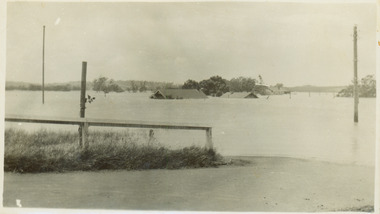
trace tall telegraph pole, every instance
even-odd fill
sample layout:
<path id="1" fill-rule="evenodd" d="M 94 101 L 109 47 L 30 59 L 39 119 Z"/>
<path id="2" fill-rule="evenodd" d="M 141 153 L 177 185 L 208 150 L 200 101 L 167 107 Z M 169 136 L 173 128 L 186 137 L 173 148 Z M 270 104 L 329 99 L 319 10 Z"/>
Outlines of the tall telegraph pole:
<path id="1" fill-rule="evenodd" d="M 45 53 L 45 26 L 43 26 L 43 42 L 42 57 L 42 104 L 44 104 L 44 69 L 45 59 L 44 61 Z"/>
<path id="2" fill-rule="evenodd" d="M 357 27 L 355 24 L 354 28 L 354 32 L 353 36 L 354 42 L 354 87 L 353 91 L 354 95 L 354 122 L 357 123 L 358 121 L 358 105 L 359 101 L 358 94 L 358 86 L 357 69 L 357 32 Z"/>

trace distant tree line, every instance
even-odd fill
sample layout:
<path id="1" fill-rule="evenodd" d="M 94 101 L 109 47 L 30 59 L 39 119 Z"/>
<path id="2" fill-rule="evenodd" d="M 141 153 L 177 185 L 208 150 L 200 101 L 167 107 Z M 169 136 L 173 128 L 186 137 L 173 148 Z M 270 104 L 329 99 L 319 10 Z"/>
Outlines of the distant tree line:
<path id="1" fill-rule="evenodd" d="M 265 94 L 268 93 L 268 87 L 263 85 L 264 83 L 263 79 L 260 74 L 257 79 L 252 78 L 248 77 L 244 77 L 232 78 L 231 80 L 227 80 L 219 76 L 213 76 L 208 79 L 203 80 L 199 82 L 191 79 L 187 80 L 182 86 L 183 89 L 195 89 L 203 91 L 207 95 L 212 96 L 216 96 L 218 97 L 227 92 L 253 92 L 261 94 Z M 279 91 L 283 87 L 283 83 L 275 84 Z"/>
<path id="2" fill-rule="evenodd" d="M 107 93 L 113 91 L 120 92 L 124 91 L 133 92 L 139 92 L 154 91 L 160 89 L 176 88 L 180 88 L 182 86 L 169 82 L 142 81 L 126 80 L 115 80 L 109 79 L 105 77 L 99 77 L 91 82 L 87 82 L 87 89 L 91 89 L 98 91 L 104 91 L 98 87 L 102 87 Z M 81 90 L 81 85 L 79 81 L 77 82 L 73 82 L 62 84 L 45 84 L 45 91 L 64 91 Z M 19 82 L 6 82 L 6 90 L 19 90 L 38 91 L 42 90 L 41 84 L 35 84 Z M 101 86 L 101 85 L 106 83 L 107 87 Z M 98 83 L 97 84 L 94 89 L 94 83 Z"/>
<path id="3" fill-rule="evenodd" d="M 17 85 L 6 85 L 6 90 L 21 90 L 36 91 L 40 91 L 42 90 L 42 86 L 39 84 L 19 84 Z M 80 90 L 80 86 L 75 86 L 68 84 L 55 84 L 53 85 L 45 85 L 44 88 L 45 91 L 63 91 Z"/>
<path id="4" fill-rule="evenodd" d="M 109 79 L 106 77 L 99 77 L 93 81 L 93 84 L 92 89 L 97 92 L 101 92 L 100 91 L 104 93 L 104 95 L 105 97 L 107 93 L 112 92 L 124 92 L 124 91 L 113 79 Z"/>
<path id="5" fill-rule="evenodd" d="M 358 82 L 358 93 L 359 97 L 376 97 L 376 80 L 374 75 L 367 75 Z M 353 84 L 350 84 L 350 85 L 340 91 L 337 96 L 340 97 L 353 97 L 353 91 L 354 87 Z"/>
<path id="6" fill-rule="evenodd" d="M 126 91 L 136 93 L 136 92 L 140 92 L 153 91 L 161 89 L 170 89 L 179 88 L 182 86 L 178 85 L 177 85 L 171 82 L 165 82 L 145 81 L 140 81 L 132 80 L 129 80 L 125 81 L 117 81 L 118 84 L 123 87 Z"/>
<path id="7" fill-rule="evenodd" d="M 96 79 L 95 79 L 92 84 L 93 86 L 93 90 L 97 91 L 101 91 L 105 93 L 106 94 L 109 92 L 122 92 L 126 91 L 134 93 L 139 92 L 145 92 L 149 91 L 153 92 L 153 91 L 161 89 L 166 89 L 179 88 L 182 86 L 169 82 L 163 82 L 147 81 L 125 80 L 118 80 L 116 81 L 112 79 L 109 79 L 105 77 L 100 77 Z"/>
<path id="8" fill-rule="evenodd" d="M 105 96 L 111 92 L 122 92 L 126 91 L 135 93 L 138 92 L 155 91 L 161 89 L 174 89 L 178 88 L 189 89 L 195 89 L 203 91 L 206 95 L 219 97 L 220 96 L 227 92 L 252 92 L 263 95 L 268 94 L 268 86 L 265 86 L 262 76 L 260 74 L 257 79 L 249 77 L 239 77 L 228 80 L 225 79 L 220 76 L 213 76 L 199 82 L 190 79 L 182 84 L 176 84 L 169 82 L 142 81 L 128 80 L 115 80 L 104 77 L 95 78 L 92 82 L 87 82 L 87 89 L 92 89 L 97 92 L 103 92 Z M 45 85 L 45 90 L 49 91 L 61 91 L 80 90 L 80 82 L 72 82 L 69 84 L 57 84 Z M 28 90 L 37 91 L 41 90 L 41 85 L 35 84 L 16 83 L 8 84 L 7 82 L 6 90 Z M 284 86 L 281 82 L 273 86 L 279 90 Z"/>
<path id="9" fill-rule="evenodd" d="M 175 85 L 174 83 L 166 82 L 145 81 L 127 80 L 115 80 L 117 81 L 112 80 L 114 84 L 118 85 L 123 91 L 126 91 L 134 93 L 139 92 L 156 91 L 154 90 L 173 88 L 180 88 L 180 85 Z"/>

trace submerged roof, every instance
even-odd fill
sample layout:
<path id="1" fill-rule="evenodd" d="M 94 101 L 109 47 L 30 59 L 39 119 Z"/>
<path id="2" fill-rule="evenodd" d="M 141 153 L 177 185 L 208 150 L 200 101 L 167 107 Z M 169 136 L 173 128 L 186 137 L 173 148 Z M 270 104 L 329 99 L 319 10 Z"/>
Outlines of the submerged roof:
<path id="1" fill-rule="evenodd" d="M 154 94 L 150 96 L 150 98 L 155 99 L 205 99 L 208 97 L 201 91 L 199 91 L 195 89 L 163 89 L 161 90 L 157 90 Z"/>
<path id="2" fill-rule="evenodd" d="M 252 92 L 228 92 L 224 94 L 220 97 L 225 98 L 259 98 Z"/>

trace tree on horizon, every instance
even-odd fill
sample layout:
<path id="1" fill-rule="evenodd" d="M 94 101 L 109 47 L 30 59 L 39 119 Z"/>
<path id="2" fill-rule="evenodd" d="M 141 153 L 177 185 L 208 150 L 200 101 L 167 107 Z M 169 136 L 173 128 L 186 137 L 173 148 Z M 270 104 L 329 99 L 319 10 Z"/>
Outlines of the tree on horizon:
<path id="1" fill-rule="evenodd" d="M 207 95 L 215 96 L 218 97 L 229 91 L 228 85 L 227 84 L 227 80 L 226 80 L 219 76 L 213 76 L 206 80 L 202 80 L 199 84 L 202 91 Z"/>
<path id="2" fill-rule="evenodd" d="M 368 75 L 364 77 L 363 77 L 359 83 L 358 84 L 358 89 L 359 97 L 376 97 L 376 80 L 374 75 Z M 340 97 L 353 97 L 353 91 L 354 87 L 352 83 L 345 88 L 340 91 L 337 96 Z"/>
<path id="3" fill-rule="evenodd" d="M 94 79 L 93 84 L 93 90 L 97 92 L 103 91 L 105 97 L 107 93 L 112 92 L 123 92 L 124 90 L 112 79 L 109 80 L 107 77 L 100 77 L 96 79 Z"/>
<path id="4" fill-rule="evenodd" d="M 256 84 L 256 80 L 252 78 L 248 77 L 240 77 L 236 78 L 232 78 L 228 83 L 229 89 L 229 91 L 234 92 L 250 92 L 254 90 Z"/>
<path id="5" fill-rule="evenodd" d="M 188 79 L 190 80 L 188 80 L 183 84 L 182 89 L 195 89 L 199 90 L 200 88 L 200 86 L 198 82 L 194 80 Z"/>

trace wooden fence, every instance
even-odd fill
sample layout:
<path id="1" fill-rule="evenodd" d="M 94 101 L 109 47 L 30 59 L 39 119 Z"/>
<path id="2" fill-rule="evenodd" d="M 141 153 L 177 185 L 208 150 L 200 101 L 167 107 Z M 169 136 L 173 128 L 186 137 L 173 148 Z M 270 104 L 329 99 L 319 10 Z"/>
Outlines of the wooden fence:
<path id="1" fill-rule="evenodd" d="M 195 124 L 188 124 L 180 123 L 182 124 L 167 123 L 149 122 L 139 121 L 117 120 L 102 119 L 82 118 L 60 118 L 44 117 L 13 115 L 5 115 L 5 121 L 12 122 L 40 123 L 49 124 L 77 125 L 82 126 L 80 136 L 82 136 L 82 142 L 80 142 L 80 146 L 84 145 L 85 148 L 88 147 L 87 135 L 89 126 L 96 126 L 119 127 L 142 128 L 147 128 L 151 129 L 149 135 L 151 138 L 153 135 L 153 129 L 172 129 L 195 130 L 206 130 L 206 148 L 213 149 L 212 136 L 212 127 L 208 126 L 204 126 Z"/>

